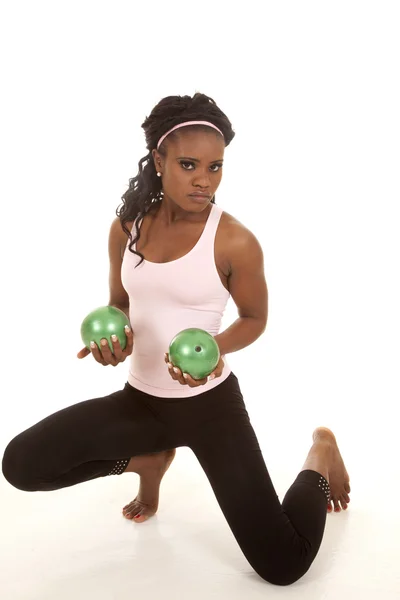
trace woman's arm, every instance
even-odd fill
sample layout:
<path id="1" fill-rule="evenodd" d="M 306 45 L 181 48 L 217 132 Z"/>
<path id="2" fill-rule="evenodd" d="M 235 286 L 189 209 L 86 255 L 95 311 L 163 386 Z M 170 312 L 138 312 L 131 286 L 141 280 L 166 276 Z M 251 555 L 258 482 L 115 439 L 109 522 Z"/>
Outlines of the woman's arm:
<path id="1" fill-rule="evenodd" d="M 268 291 L 264 271 L 264 260 L 262 248 L 255 235 L 242 225 L 238 223 L 231 226 L 236 230 L 230 232 L 229 239 L 231 244 L 228 255 L 230 267 L 230 274 L 228 280 L 230 294 L 238 309 L 239 318 L 228 328 L 223 332 L 214 337 L 220 349 L 221 356 L 240 350 L 248 346 L 259 338 L 266 328 L 268 316 Z"/>
<path id="2" fill-rule="evenodd" d="M 119 218 L 115 218 L 110 229 L 108 247 L 110 264 L 109 273 L 109 300 L 108 305 L 118 308 L 124 312 L 129 317 L 129 297 L 122 284 L 121 277 L 121 267 L 125 248 L 128 238 L 121 226 Z"/>

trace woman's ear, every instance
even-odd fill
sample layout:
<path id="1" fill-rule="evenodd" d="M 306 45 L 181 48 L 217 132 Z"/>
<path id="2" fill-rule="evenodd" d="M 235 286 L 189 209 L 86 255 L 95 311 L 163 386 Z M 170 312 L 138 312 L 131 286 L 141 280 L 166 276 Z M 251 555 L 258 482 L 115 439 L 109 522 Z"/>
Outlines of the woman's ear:
<path id="1" fill-rule="evenodd" d="M 156 149 L 153 149 L 152 152 L 153 160 L 155 168 L 157 172 L 162 170 L 162 161 L 161 156 Z"/>

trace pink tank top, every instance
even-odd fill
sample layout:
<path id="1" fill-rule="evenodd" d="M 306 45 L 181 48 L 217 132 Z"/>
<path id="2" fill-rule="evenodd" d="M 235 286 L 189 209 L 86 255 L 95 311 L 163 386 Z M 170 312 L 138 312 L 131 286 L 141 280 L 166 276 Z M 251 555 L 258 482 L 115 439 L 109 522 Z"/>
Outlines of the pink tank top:
<path id="1" fill-rule="evenodd" d="M 125 249 L 121 270 L 122 283 L 129 296 L 130 308 L 130 321 L 134 335 L 134 345 L 130 360 L 128 382 L 134 387 L 153 396 L 170 398 L 195 396 L 219 385 L 228 377 L 231 371 L 224 356 L 222 357 L 225 364 L 221 377 L 216 378 L 203 385 L 192 388 L 171 378 L 163 353 L 168 352 L 170 343 L 176 334 L 187 328 L 200 328 L 214 336 L 219 333 L 221 322 L 230 294 L 222 284 L 214 261 L 214 242 L 219 222 L 223 211 L 218 205 L 213 205 L 201 236 L 195 246 L 184 257 L 165 263 L 153 263 L 145 260 L 135 269 L 141 258 L 128 249 L 129 239 Z M 135 223 L 132 228 L 132 236 L 135 237 Z M 132 247 L 136 250 L 136 244 Z"/>

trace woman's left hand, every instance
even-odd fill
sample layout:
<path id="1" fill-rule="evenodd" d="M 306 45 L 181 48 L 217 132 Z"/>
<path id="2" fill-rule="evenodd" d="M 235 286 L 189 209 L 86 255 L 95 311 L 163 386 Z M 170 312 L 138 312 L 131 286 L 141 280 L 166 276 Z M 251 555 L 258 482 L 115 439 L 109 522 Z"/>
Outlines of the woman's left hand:
<path id="1" fill-rule="evenodd" d="M 224 364 L 221 356 L 219 361 L 214 371 L 207 377 L 203 379 L 197 380 L 193 379 L 189 374 L 183 373 L 178 367 L 174 367 L 169 361 L 169 354 L 165 352 L 165 361 L 167 364 L 171 377 L 182 385 L 188 384 L 191 387 L 197 387 L 201 385 L 205 385 L 209 379 L 211 380 L 222 375 Z"/>

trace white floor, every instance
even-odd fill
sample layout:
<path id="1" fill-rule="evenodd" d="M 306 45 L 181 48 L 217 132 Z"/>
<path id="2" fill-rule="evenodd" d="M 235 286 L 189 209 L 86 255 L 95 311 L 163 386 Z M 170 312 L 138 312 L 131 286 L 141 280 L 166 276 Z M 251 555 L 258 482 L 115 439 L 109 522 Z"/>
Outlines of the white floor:
<path id="1" fill-rule="evenodd" d="M 360 452 L 364 439 L 358 437 L 358 443 L 347 437 L 342 445 L 352 477 L 352 499 L 348 512 L 328 515 L 325 536 L 319 553 L 307 575 L 290 587 L 277 587 L 266 583 L 254 573 L 239 549 L 223 517 L 204 474 L 190 450 L 181 448 L 163 483 L 161 505 L 158 515 L 146 523 L 140 525 L 124 520 L 120 509 L 135 495 L 138 478 L 132 474 L 101 479 L 52 493 L 25 493 L 12 488 L 3 478 L 0 483 L 1 519 L 0 591 L 3 600 L 79 600 L 150 599 L 161 598 L 165 600 L 214 598 L 234 600 L 266 598 L 329 599 L 358 597 L 368 600 L 394 600 L 400 598 L 399 561 L 400 518 L 397 504 L 400 489 L 398 476 L 391 476 L 390 462 L 380 467 L 381 456 L 394 457 L 395 444 L 388 444 L 377 453 L 367 448 Z M 284 436 L 262 440 L 262 447 L 278 494 L 282 498 L 309 443 L 309 438 L 301 440 L 289 429 L 293 459 L 287 458 Z"/>

